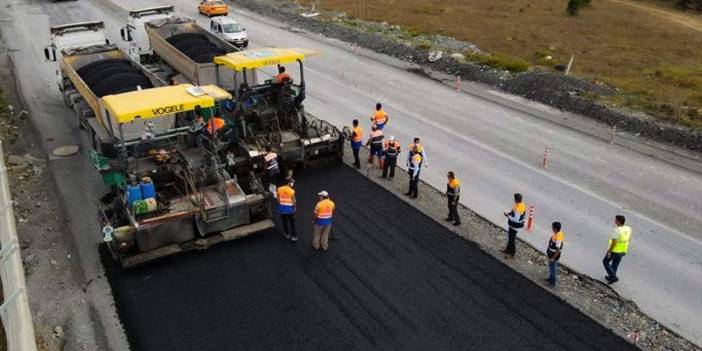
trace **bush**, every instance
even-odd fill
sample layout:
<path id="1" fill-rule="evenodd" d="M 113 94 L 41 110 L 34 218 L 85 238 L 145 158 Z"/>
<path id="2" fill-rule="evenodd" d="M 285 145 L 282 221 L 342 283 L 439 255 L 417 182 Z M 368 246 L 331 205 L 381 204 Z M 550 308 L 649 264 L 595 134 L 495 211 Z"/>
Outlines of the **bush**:
<path id="1" fill-rule="evenodd" d="M 692 10 L 698 10 L 702 11 L 702 0 L 677 0 L 677 5 L 682 8 Z"/>
<path id="2" fill-rule="evenodd" d="M 589 6 L 591 2 L 591 0 L 569 0 L 567 4 L 567 8 L 566 9 L 568 13 L 572 16 L 573 16 L 577 15 L 578 11 L 582 8 Z"/>

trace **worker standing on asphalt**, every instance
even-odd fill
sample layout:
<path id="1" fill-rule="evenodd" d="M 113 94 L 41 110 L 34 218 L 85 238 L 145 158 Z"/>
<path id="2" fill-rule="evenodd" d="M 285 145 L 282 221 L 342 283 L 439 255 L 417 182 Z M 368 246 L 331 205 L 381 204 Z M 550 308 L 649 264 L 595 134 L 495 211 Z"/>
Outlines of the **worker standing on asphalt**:
<path id="1" fill-rule="evenodd" d="M 617 272 L 620 262 L 627 252 L 632 233 L 632 229 L 629 226 L 625 225 L 626 220 L 623 215 L 617 215 L 615 218 L 615 229 L 603 262 L 604 267 L 607 273 L 606 280 L 611 284 L 612 284 L 618 281 Z"/>
<path id="2" fill-rule="evenodd" d="M 294 179 L 291 177 L 286 177 L 286 184 L 277 189 L 278 206 L 277 208 L 278 212 L 281 216 L 281 220 L 283 224 L 284 238 L 296 243 L 298 240 L 295 221 L 296 203 L 295 190 L 293 189 L 294 185 Z"/>
<path id="3" fill-rule="evenodd" d="M 447 175 L 448 180 L 446 194 L 448 202 L 448 208 L 449 212 L 446 221 L 454 221 L 453 226 L 459 226 L 461 223 L 459 215 L 457 210 L 457 206 L 459 201 L 460 193 L 460 182 L 455 176 L 454 171 L 449 171 Z"/>
<path id="4" fill-rule="evenodd" d="M 359 121 L 355 118 L 353 121 L 353 127 L 351 139 L 351 145 L 353 153 L 354 159 L 354 165 L 357 169 L 361 169 L 360 162 L 359 153 L 362 146 L 363 131 L 359 125 Z"/>
<path id="5" fill-rule="evenodd" d="M 426 154 L 424 147 L 421 143 L 420 138 L 416 136 L 413 140 L 413 143 L 410 144 L 409 149 L 410 152 L 414 151 L 420 154 L 422 158 L 422 165 L 424 166 L 428 166 Z M 408 156 L 408 163 L 410 160 L 411 154 L 409 155 Z"/>
<path id="6" fill-rule="evenodd" d="M 382 131 L 389 120 L 389 118 L 386 112 L 382 109 L 382 104 L 377 102 L 374 114 L 370 119 L 373 127 L 374 125 L 377 129 Z"/>
<path id="7" fill-rule="evenodd" d="M 562 226 L 560 222 L 552 222 L 552 234 L 549 240 L 546 252 L 547 253 L 549 270 L 549 277 L 545 280 L 552 286 L 556 286 L 558 274 L 558 261 L 560 258 L 564 240 L 564 234 L 562 231 Z"/>
<path id="8" fill-rule="evenodd" d="M 385 144 L 384 149 L 384 157 L 382 177 L 383 178 L 389 177 L 390 181 L 394 178 L 397 161 L 398 156 L 401 151 L 400 143 L 396 141 L 394 136 L 391 135 L 388 140 Z"/>
<path id="9" fill-rule="evenodd" d="M 319 200 L 314 210 L 314 228 L 313 241 L 312 245 L 315 250 L 319 250 L 320 248 L 325 251 L 328 249 L 328 242 L 332 224 L 333 211 L 335 210 L 335 203 L 329 199 L 329 195 L 327 191 L 318 192 Z"/>
<path id="10" fill-rule="evenodd" d="M 277 183 L 277 178 L 280 173 L 280 170 L 278 161 L 278 157 L 277 153 L 273 152 L 271 146 L 267 144 L 266 149 L 266 153 L 264 156 L 264 163 L 269 181 L 269 188 L 271 192 L 275 195 L 275 191 Z"/>
<path id="11" fill-rule="evenodd" d="M 524 225 L 526 211 L 526 207 L 523 202 L 523 198 L 521 194 L 514 194 L 514 205 L 510 212 L 505 212 L 504 214 L 508 219 L 508 240 L 506 248 L 502 252 L 508 255 L 508 257 L 513 258 L 516 253 L 516 238 L 519 231 Z"/>
<path id="12" fill-rule="evenodd" d="M 372 126 L 372 129 L 369 135 L 369 139 L 367 141 L 366 145 L 370 147 L 370 151 L 368 159 L 368 163 L 372 165 L 374 162 L 374 157 L 376 156 L 381 159 L 383 151 L 383 142 L 384 136 L 383 131 L 379 129 L 375 126 Z"/>
<path id="13" fill-rule="evenodd" d="M 420 153 L 413 151 L 410 156 L 410 161 L 408 162 L 409 186 L 409 192 L 404 194 L 412 198 L 418 198 L 418 186 L 420 170 L 421 165 L 422 161 L 422 157 Z"/>

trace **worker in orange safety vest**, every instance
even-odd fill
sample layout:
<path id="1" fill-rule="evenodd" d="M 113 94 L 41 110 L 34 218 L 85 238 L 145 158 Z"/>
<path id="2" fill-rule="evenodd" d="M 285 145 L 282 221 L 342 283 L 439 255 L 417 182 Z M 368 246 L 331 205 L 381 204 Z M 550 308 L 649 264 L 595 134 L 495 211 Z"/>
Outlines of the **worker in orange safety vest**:
<path id="1" fill-rule="evenodd" d="M 370 119 L 373 127 L 374 125 L 377 129 L 382 131 L 389 120 L 387 113 L 383 110 L 382 105 L 381 103 L 377 103 L 375 109 L 375 111 L 373 115 Z"/>
<path id="2" fill-rule="evenodd" d="M 329 195 L 327 191 L 322 191 L 318 193 L 319 201 L 315 207 L 314 212 L 314 224 L 313 241 L 312 245 L 315 250 L 319 250 L 320 248 L 325 251 L 328 249 L 328 244 L 332 223 L 333 213 L 335 209 L 335 203 L 329 199 Z"/>
<path id="3" fill-rule="evenodd" d="M 281 216 L 281 220 L 283 224 L 284 238 L 296 243 L 298 240 L 295 221 L 296 205 L 296 200 L 294 186 L 294 179 L 291 177 L 286 177 L 286 184 L 277 189 L 277 196 L 278 202 L 277 211 Z"/>
<path id="4" fill-rule="evenodd" d="M 359 121 L 356 119 L 353 120 L 353 125 L 351 139 L 351 146 L 353 153 L 354 161 L 354 165 L 357 169 L 361 168 L 360 162 L 360 158 L 359 154 L 360 150 L 363 145 L 362 141 L 363 139 L 363 130 L 359 125 Z"/>

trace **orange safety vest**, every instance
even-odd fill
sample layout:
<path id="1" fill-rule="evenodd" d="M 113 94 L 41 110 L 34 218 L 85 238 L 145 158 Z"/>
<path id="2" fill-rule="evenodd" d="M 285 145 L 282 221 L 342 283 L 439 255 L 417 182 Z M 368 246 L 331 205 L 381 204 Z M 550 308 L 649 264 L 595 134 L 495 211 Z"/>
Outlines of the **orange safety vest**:
<path id="1" fill-rule="evenodd" d="M 323 199 L 317 203 L 315 208 L 316 224 L 321 225 L 328 225 L 332 223 L 332 219 L 333 213 L 335 206 L 334 202 L 328 199 Z"/>
<path id="2" fill-rule="evenodd" d="M 224 127 L 225 123 L 224 119 L 223 119 L 219 117 L 214 117 L 210 118 L 207 124 L 207 129 L 210 134 Z"/>
<path id="3" fill-rule="evenodd" d="M 360 126 L 358 127 L 353 128 L 353 132 L 355 133 L 355 137 L 354 135 L 353 140 L 355 142 L 362 142 L 363 135 L 363 131 L 361 127 Z"/>
<path id="4" fill-rule="evenodd" d="M 285 73 L 281 73 L 277 75 L 275 79 L 277 81 L 275 82 L 281 83 L 285 81 L 285 80 L 289 80 L 291 79 L 289 74 Z"/>
<path id="5" fill-rule="evenodd" d="M 452 178 L 447 184 L 447 190 L 446 194 L 449 196 L 453 196 L 460 195 L 460 181 L 456 178 Z"/>
<path id="6" fill-rule="evenodd" d="M 387 118 L 387 113 L 382 109 L 378 110 L 374 113 L 374 120 L 376 124 L 383 124 L 386 122 Z"/>
<path id="7" fill-rule="evenodd" d="M 281 208 L 281 206 L 287 207 L 288 209 L 292 209 L 294 206 L 293 198 L 295 194 L 295 191 L 289 185 L 285 185 L 278 188 L 277 192 L 277 196 L 279 204 L 279 211 Z"/>

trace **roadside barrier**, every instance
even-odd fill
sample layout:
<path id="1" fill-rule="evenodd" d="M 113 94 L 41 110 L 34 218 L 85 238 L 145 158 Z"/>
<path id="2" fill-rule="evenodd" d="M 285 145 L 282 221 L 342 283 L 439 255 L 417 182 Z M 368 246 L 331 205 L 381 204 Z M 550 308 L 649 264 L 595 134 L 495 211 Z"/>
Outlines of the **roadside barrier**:
<path id="1" fill-rule="evenodd" d="M 543 168 L 548 168 L 549 147 L 549 146 L 548 145 L 545 147 L 543 160 L 542 165 Z"/>
<path id="2" fill-rule="evenodd" d="M 17 236 L 14 213 L 12 203 L 8 176 L 4 158 L 2 142 L 0 140 L 0 212 L 0 273 L 0 277 L 2 281 L 4 300 L 0 308 L 0 316 L 2 320 L 6 335 L 9 351 L 36 351 L 37 349 L 35 337 L 28 300 L 24 270 L 21 257 L 19 241 Z"/>

